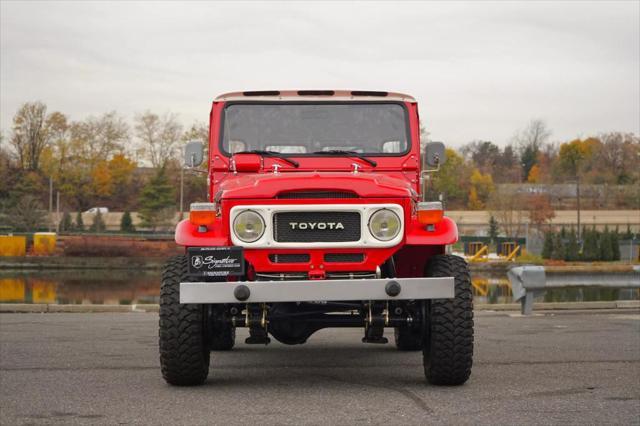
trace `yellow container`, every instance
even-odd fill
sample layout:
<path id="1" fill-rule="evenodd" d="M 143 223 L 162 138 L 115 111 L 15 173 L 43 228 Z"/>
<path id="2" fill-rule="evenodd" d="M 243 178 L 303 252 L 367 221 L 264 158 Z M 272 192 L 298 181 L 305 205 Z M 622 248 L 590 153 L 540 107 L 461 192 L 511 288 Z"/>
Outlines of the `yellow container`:
<path id="1" fill-rule="evenodd" d="M 0 281 L 0 302 L 24 302 L 26 293 L 25 290 L 25 280 L 22 278 L 2 278 Z"/>
<path id="2" fill-rule="evenodd" d="M 26 236 L 6 236 L 2 235 L 4 236 L 0 236 L 0 256 L 26 256 Z"/>
<path id="3" fill-rule="evenodd" d="M 31 281 L 32 299 L 32 303 L 47 303 L 51 304 L 56 302 L 56 288 L 55 283 L 44 280 L 35 279 Z"/>
<path id="4" fill-rule="evenodd" d="M 42 232 L 38 233 L 34 233 L 33 242 L 34 240 L 33 249 L 33 253 L 39 255 L 49 255 L 54 254 L 56 246 L 56 234 L 47 232 Z"/>

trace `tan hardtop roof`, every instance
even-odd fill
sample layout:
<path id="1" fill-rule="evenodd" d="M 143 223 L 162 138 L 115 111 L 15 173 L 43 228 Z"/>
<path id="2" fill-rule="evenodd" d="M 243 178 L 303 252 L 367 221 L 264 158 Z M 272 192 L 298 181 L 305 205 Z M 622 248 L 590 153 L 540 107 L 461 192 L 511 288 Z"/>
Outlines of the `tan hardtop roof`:
<path id="1" fill-rule="evenodd" d="M 351 90 L 267 90 L 263 91 L 255 91 L 231 92 L 220 95 L 214 101 L 254 100 L 274 101 L 301 100 L 331 101 L 336 100 L 366 100 L 370 101 L 375 100 L 386 100 L 408 102 L 416 103 L 416 99 L 411 96 L 406 94 L 394 92 Z"/>

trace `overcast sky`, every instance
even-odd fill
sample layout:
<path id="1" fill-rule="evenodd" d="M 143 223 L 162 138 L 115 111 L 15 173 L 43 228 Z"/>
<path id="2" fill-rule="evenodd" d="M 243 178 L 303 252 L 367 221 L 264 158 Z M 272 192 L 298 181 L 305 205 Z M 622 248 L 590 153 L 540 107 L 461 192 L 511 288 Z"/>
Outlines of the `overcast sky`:
<path id="1" fill-rule="evenodd" d="M 478 138 L 503 145 L 532 118 L 544 118 L 553 131 L 552 140 L 559 141 L 613 130 L 640 133 L 640 2 L 514 2 L 298 3 L 112 2 L 0 1 L 0 109 L 0 126 L 7 134 L 15 110 L 25 101 L 42 100 L 51 111 L 58 110 L 78 119 L 116 109 L 130 120 L 136 111 L 176 112 L 185 126 L 196 120 L 207 122 L 211 99 L 222 92 L 240 90 L 299 88 L 312 89 L 336 88 L 400 91 L 414 95 L 420 103 L 421 117 L 433 140 L 441 140 L 457 146 Z"/>

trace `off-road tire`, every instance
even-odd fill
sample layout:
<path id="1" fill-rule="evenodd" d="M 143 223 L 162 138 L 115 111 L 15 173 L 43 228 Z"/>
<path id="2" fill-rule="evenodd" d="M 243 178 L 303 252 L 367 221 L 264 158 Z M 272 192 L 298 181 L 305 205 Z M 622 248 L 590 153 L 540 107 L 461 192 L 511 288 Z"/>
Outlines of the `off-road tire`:
<path id="1" fill-rule="evenodd" d="M 417 351 L 423 349 L 423 335 L 422 330 L 410 328 L 411 327 L 394 327 L 394 337 L 396 348 L 401 351 Z"/>
<path id="2" fill-rule="evenodd" d="M 210 356 L 209 346 L 206 340 L 205 311 L 203 305 L 195 304 L 180 304 L 179 295 L 179 285 L 181 281 L 189 281 L 188 273 L 188 261 L 186 256 L 177 256 L 172 258 L 166 263 L 162 276 L 160 295 L 159 345 L 161 370 L 163 377 L 168 384 L 180 386 L 190 386 L 203 384 L 208 375 Z"/>
<path id="3" fill-rule="evenodd" d="M 465 260 L 459 257 L 450 255 L 439 255 L 431 258 L 426 268 L 426 276 L 433 277 L 448 277 L 453 276 L 455 280 L 455 297 L 451 299 L 435 299 L 431 301 L 427 313 L 428 321 L 423 350 L 423 362 L 425 375 L 428 382 L 435 385 L 460 385 L 466 382 L 470 376 L 472 364 L 474 332 L 473 311 L 473 299 L 469 269 Z"/>

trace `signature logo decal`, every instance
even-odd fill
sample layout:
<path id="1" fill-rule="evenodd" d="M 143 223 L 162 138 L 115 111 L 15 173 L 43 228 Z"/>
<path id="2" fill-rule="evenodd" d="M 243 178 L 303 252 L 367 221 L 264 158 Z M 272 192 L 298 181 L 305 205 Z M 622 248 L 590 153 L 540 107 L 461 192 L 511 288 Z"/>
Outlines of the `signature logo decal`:
<path id="1" fill-rule="evenodd" d="M 212 255 L 206 256 L 195 255 L 191 257 L 192 266 L 197 269 L 201 269 L 205 267 L 210 270 L 212 269 L 223 268 L 235 267 L 239 266 L 239 259 L 228 256 L 224 258 L 216 258 Z"/>

